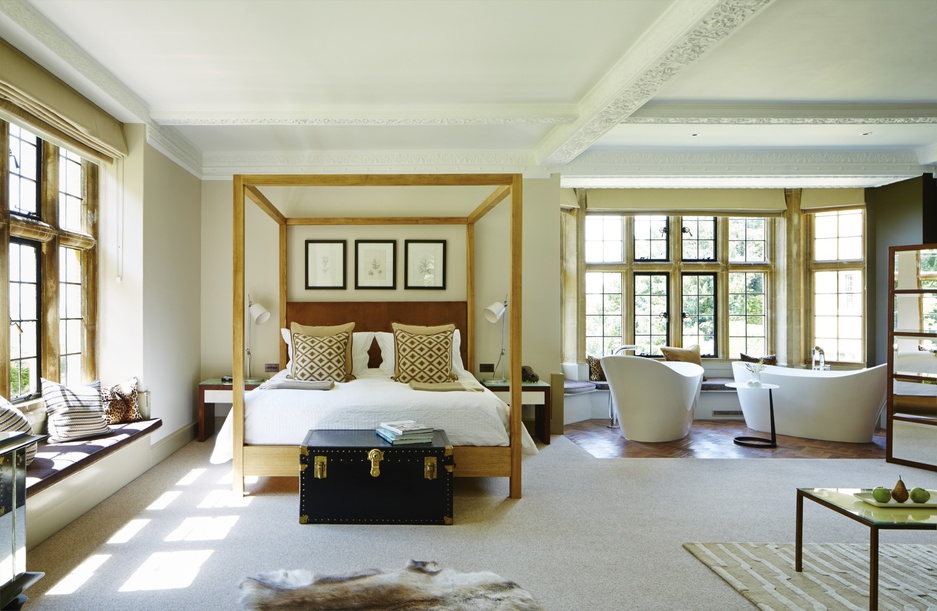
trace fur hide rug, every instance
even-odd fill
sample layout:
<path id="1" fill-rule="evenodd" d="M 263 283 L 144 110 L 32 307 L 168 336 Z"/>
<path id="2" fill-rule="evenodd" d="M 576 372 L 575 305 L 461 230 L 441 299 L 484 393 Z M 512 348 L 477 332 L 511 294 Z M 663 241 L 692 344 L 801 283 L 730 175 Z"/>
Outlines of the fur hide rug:
<path id="1" fill-rule="evenodd" d="M 538 611 L 543 609 L 531 595 L 516 584 L 490 572 L 462 573 L 449 569 L 442 569 L 436 563 L 411 560 L 404 569 L 395 571 L 373 569 L 342 575 L 316 575 L 306 570 L 283 570 L 267 572 L 243 579 L 239 584 L 240 594 L 239 605 L 241 609 L 254 611 L 295 609 L 338 610 L 398 610 L 433 611 L 453 610 Z"/>

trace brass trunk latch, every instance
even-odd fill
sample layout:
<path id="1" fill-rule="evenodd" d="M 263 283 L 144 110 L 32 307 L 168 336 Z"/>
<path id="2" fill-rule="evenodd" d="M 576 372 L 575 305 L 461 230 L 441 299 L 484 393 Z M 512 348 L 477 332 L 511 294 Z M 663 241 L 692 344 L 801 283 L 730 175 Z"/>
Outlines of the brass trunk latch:
<path id="1" fill-rule="evenodd" d="M 424 475 L 425 479 L 430 480 L 436 479 L 437 475 L 437 460 L 435 456 L 428 456 L 424 458 Z"/>
<path id="2" fill-rule="evenodd" d="M 380 469 L 379 464 L 382 459 L 383 461 L 383 452 L 378 449 L 371 449 L 368 453 L 368 458 L 371 462 L 371 466 L 370 475 L 373 477 L 380 477 Z"/>
<path id="3" fill-rule="evenodd" d="M 323 455 L 317 455 L 314 459 L 314 477 L 317 479 L 325 479 L 327 476 L 327 456 Z"/>

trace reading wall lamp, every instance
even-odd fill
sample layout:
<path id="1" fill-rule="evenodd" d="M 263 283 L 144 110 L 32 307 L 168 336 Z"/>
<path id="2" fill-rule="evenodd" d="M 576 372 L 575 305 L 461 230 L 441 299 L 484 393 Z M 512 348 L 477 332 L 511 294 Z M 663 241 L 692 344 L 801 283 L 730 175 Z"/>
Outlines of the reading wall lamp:
<path id="1" fill-rule="evenodd" d="M 261 325 L 265 323 L 271 317 L 269 312 L 262 304 L 253 302 L 251 296 L 248 294 L 248 312 L 250 320 L 248 324 L 247 347 L 246 351 L 247 361 L 247 377 L 244 383 L 251 384 L 259 384 L 264 380 L 260 379 L 255 379 L 251 377 L 251 329 L 254 324 Z"/>
<path id="2" fill-rule="evenodd" d="M 507 294 L 503 302 L 495 302 L 484 309 L 484 317 L 491 323 L 496 323 L 500 320 L 502 322 L 501 335 L 501 350 L 499 360 L 501 367 L 501 378 L 498 382 L 506 382 L 505 371 L 504 373 L 505 361 L 504 357 L 505 353 L 505 315 L 508 305 Z"/>

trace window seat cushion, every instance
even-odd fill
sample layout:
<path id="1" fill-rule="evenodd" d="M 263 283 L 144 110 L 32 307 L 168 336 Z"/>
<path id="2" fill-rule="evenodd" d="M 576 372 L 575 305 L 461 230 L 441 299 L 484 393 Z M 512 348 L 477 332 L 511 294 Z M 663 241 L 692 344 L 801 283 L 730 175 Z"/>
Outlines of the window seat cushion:
<path id="1" fill-rule="evenodd" d="M 592 391 L 596 389 L 597 385 L 595 382 L 591 382 L 570 380 L 564 380 L 564 394 L 574 394 Z"/>
<path id="2" fill-rule="evenodd" d="M 734 378 L 708 378 L 703 381 L 701 389 L 703 391 L 734 391 L 734 389 L 727 387 L 726 384 L 729 383 L 734 382 Z"/>
<path id="3" fill-rule="evenodd" d="M 70 475 L 94 463 L 129 443 L 141 439 L 161 426 L 161 419 L 151 419 L 110 425 L 111 433 L 98 437 L 62 442 L 39 442 L 35 458 L 26 470 L 26 480 L 27 494 L 34 494 L 48 487 Z"/>

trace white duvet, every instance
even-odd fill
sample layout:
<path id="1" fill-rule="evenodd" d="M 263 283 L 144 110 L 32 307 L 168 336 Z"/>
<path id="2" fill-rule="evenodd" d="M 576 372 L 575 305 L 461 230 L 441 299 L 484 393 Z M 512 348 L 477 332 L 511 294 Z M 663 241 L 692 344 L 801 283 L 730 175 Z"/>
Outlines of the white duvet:
<path id="1" fill-rule="evenodd" d="M 508 406 L 486 388 L 481 392 L 457 391 L 415 391 L 406 384 L 393 381 L 374 368 L 351 382 L 335 384 L 331 390 L 256 389 L 245 394 L 245 443 L 264 445 L 300 445 L 309 429 L 376 429 L 381 422 L 406 419 L 412 419 L 445 432 L 453 446 L 508 446 Z M 216 437 L 211 462 L 216 464 L 231 460 L 233 452 L 233 413 L 232 409 Z M 537 454 L 536 445 L 525 428 L 521 427 L 523 453 Z M 285 378 L 288 371 L 280 371 L 272 380 Z M 476 383 L 473 378 L 467 380 Z"/>

